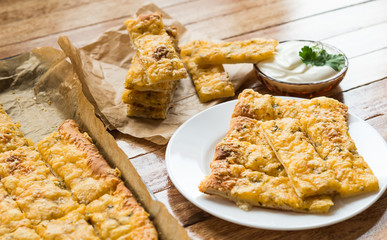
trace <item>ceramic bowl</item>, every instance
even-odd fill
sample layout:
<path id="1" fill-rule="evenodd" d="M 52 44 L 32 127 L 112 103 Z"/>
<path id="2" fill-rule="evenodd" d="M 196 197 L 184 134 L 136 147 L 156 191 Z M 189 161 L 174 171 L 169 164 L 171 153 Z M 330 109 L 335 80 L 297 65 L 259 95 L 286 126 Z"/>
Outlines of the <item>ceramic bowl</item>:
<path id="1" fill-rule="evenodd" d="M 332 89 L 338 85 L 344 78 L 348 68 L 348 59 L 342 51 L 335 47 L 329 44 L 323 43 L 318 41 L 302 40 L 290 40 L 293 41 L 304 41 L 310 43 L 320 44 L 324 46 L 327 46 L 332 49 L 343 55 L 345 59 L 345 67 L 338 72 L 337 74 L 330 78 L 320 81 L 308 83 L 299 83 L 287 82 L 276 79 L 269 76 L 265 74 L 259 69 L 258 64 L 254 64 L 254 67 L 256 75 L 269 90 L 283 93 L 287 93 L 301 95 L 318 94 L 326 92 Z M 280 44 L 288 41 L 283 41 L 278 44 Z"/>

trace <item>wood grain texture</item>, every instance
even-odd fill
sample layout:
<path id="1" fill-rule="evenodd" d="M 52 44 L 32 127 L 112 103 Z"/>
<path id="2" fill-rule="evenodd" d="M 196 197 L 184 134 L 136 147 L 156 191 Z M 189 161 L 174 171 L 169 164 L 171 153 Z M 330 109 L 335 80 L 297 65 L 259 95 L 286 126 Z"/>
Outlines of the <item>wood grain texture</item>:
<path id="1" fill-rule="evenodd" d="M 264 0 L 260 1 L 252 0 L 154 0 L 156 4 L 191 30 L 219 39 L 232 40 L 250 39 L 256 37 L 268 37 L 280 40 L 297 39 L 307 39 L 320 40 L 335 45 L 344 51 L 349 58 L 350 65 L 346 78 L 338 87 L 324 94 L 339 100 L 348 105 L 351 112 L 369 122 L 387 141 L 387 0 L 368 1 L 364 0 L 329 0 L 321 1 L 299 0 Z M 341 240 L 358 239 L 384 239 L 387 235 L 387 193 L 363 213 L 345 221 L 328 227 L 304 231 L 273 231 L 243 227 L 217 218 L 199 209 L 182 196 L 169 179 L 165 164 L 165 146 L 161 146 L 116 132 L 111 132 L 118 142 L 149 188 L 187 230 L 193 239 L 285 239 L 305 240 L 314 239 L 337 239 Z M 109 28 L 120 26 L 133 10 L 145 2 L 138 0 L 83 0 L 63 1 L 49 0 L 45 1 L 33 0 L 2 0 L 0 4 L 0 59 L 28 51 L 36 47 L 47 46 L 58 47 L 56 41 L 59 36 L 66 35 L 79 47 L 87 44 Z M 248 74 L 248 79 L 237 93 L 246 88 L 252 88 L 263 93 L 280 94 L 271 92 L 257 80 L 253 71 Z"/>
<path id="2" fill-rule="evenodd" d="M 237 40 L 258 37 L 272 37 L 278 39 L 279 41 L 291 39 L 316 39 L 321 40 L 338 36 L 361 29 L 366 29 L 371 26 L 382 23 L 387 21 L 387 16 L 384 14 L 387 10 L 387 5 L 385 1 L 371 1 L 345 8 L 341 8 L 325 12 L 308 17 L 286 22 L 251 32 L 242 34 L 236 37 L 226 38 L 228 40 Z M 365 40 L 364 35 L 360 39 Z"/>
<path id="3" fill-rule="evenodd" d="M 208 19 L 205 21 L 201 21 L 187 25 L 187 29 L 194 31 L 200 31 L 211 36 L 215 36 L 221 39 L 237 36 L 275 25 L 309 17 L 314 15 L 344 7 L 353 5 L 362 1 L 337 1 L 333 0 L 323 1 L 318 1 L 311 4 L 309 0 L 290 1 L 267 1 L 265 5 L 261 3 L 254 7 L 246 8 L 242 11 L 240 11 L 226 15 Z M 173 12 L 169 14 L 173 16 Z"/>

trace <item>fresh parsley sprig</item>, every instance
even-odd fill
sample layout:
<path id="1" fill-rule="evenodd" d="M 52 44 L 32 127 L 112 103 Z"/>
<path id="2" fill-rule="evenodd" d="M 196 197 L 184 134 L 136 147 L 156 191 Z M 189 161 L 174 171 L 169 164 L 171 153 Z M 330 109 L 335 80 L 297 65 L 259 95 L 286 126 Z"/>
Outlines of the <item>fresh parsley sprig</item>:
<path id="1" fill-rule="evenodd" d="M 327 65 L 331 67 L 336 71 L 339 71 L 345 67 L 345 57 L 341 54 L 330 54 L 324 49 L 322 45 L 318 44 L 316 45 L 311 47 L 307 46 L 304 46 L 299 53 L 299 57 L 300 56 L 303 63 L 307 65 L 310 64 L 316 66 L 322 66 Z"/>

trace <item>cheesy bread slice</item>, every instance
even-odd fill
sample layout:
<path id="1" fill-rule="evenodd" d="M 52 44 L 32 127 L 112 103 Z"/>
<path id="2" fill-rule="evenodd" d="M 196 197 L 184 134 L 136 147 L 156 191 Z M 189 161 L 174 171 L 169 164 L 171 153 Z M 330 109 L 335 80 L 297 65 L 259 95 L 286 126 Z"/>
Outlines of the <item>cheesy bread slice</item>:
<path id="1" fill-rule="evenodd" d="M 256 120 L 245 117 L 237 117 L 231 119 L 230 128 L 226 136 L 223 140 L 223 144 L 219 147 L 222 152 L 228 154 L 227 160 L 228 162 L 241 164 L 248 169 L 259 171 L 271 176 L 285 176 L 287 175 L 282 165 L 277 158 L 266 139 L 263 132 L 260 128 L 260 123 Z"/>
<path id="2" fill-rule="evenodd" d="M 166 92 L 170 88 L 171 82 L 171 81 L 152 84 L 148 82 L 148 79 L 143 66 L 139 57 L 139 52 L 136 52 L 132 59 L 131 65 L 128 72 L 126 76 L 125 84 L 125 88 L 140 91 Z"/>
<path id="3" fill-rule="evenodd" d="M 133 56 L 130 68 L 126 76 L 125 84 L 125 88 L 140 91 L 166 92 L 170 88 L 173 81 L 162 82 L 153 84 L 149 83 L 144 67 L 141 62 L 138 51 L 137 50 L 134 56 Z M 177 34 L 177 28 L 170 26 L 165 27 L 166 32 L 170 37 L 173 45 L 176 51 L 179 51 L 178 45 Z"/>
<path id="4" fill-rule="evenodd" d="M 325 161 L 318 155 L 310 141 L 304 133 L 301 124 L 297 119 L 287 118 L 262 122 L 261 126 L 265 133 L 265 135 L 273 149 L 277 157 L 283 165 L 296 192 L 302 198 L 306 197 L 333 193 L 337 190 L 338 184 L 335 179 L 333 170 L 329 168 Z"/>
<path id="5" fill-rule="evenodd" d="M 23 229 L 34 232 L 30 220 L 26 218 L 24 213 L 20 209 L 15 201 L 7 192 L 4 187 L 0 181 L 0 237 L 6 234 L 12 233 L 19 229 L 23 228 Z M 36 233 L 31 233 L 31 235 L 36 235 Z"/>
<path id="6" fill-rule="evenodd" d="M 274 56 L 276 47 L 279 43 L 275 40 L 271 39 L 263 39 L 257 38 L 249 40 L 232 42 L 211 42 L 200 40 L 200 44 L 201 46 L 195 54 L 196 58 L 196 62 L 200 65 L 207 64 L 225 64 L 248 63 L 256 63 L 264 59 Z"/>
<path id="7" fill-rule="evenodd" d="M 198 65 L 195 61 L 195 53 L 201 46 L 201 41 L 192 41 L 182 46 L 181 47 L 181 55 L 182 59 L 186 66 L 194 84 L 200 100 L 202 102 L 207 102 L 216 99 L 221 98 L 230 97 L 235 95 L 234 88 L 232 83 L 227 72 L 226 73 L 222 64 L 214 64 Z"/>
<path id="8" fill-rule="evenodd" d="M 141 15 L 136 19 L 127 20 L 125 23 L 132 41 L 139 53 L 139 57 L 147 76 L 149 83 L 153 84 L 163 82 L 177 80 L 187 77 L 187 72 L 175 49 L 169 36 L 164 28 L 164 25 L 160 14 L 155 13 L 147 15 Z"/>
<path id="9" fill-rule="evenodd" d="M 119 179 L 120 173 L 118 169 L 111 169 L 104 159 L 99 153 L 97 148 L 92 142 L 90 137 L 85 133 L 81 133 L 76 123 L 72 120 L 66 120 L 59 128 L 58 132 L 53 133 L 41 141 L 37 145 L 38 149 L 43 159 L 64 182 L 71 191 L 79 203 L 83 203 L 87 204 L 107 193 L 113 193 L 117 185 L 121 180 Z"/>
<path id="10" fill-rule="evenodd" d="M 249 153 L 242 150 L 239 156 L 233 156 L 233 152 L 229 151 L 230 142 L 223 141 L 217 145 L 214 158 L 211 164 L 211 174 L 207 176 L 201 182 L 199 186 L 199 190 L 205 193 L 221 196 L 233 201 L 243 210 L 248 210 L 253 206 L 263 207 L 301 212 L 324 213 L 334 204 L 329 196 L 312 197 L 303 199 L 298 196 L 294 190 L 289 179 L 286 175 L 272 176 L 268 175 L 263 172 L 250 169 L 247 168 L 238 161 L 248 157 Z M 238 143 L 232 143 L 236 148 Z"/>
<path id="11" fill-rule="evenodd" d="M 0 154 L 0 165 L 1 171 L 0 173 L 1 181 L 7 191 L 15 200 L 17 204 L 24 213 L 27 218 L 35 225 L 45 220 L 49 220 L 59 218 L 71 211 L 80 208 L 79 204 L 74 201 L 70 192 L 64 189 L 56 177 L 52 175 L 50 171 L 41 159 L 38 152 L 28 147 L 24 147 L 13 151 L 10 151 Z"/>
<path id="12" fill-rule="evenodd" d="M 45 240 L 96 240 L 100 239 L 94 231 L 94 227 L 85 220 L 84 209 L 81 211 L 73 211 L 58 219 L 48 220 L 44 221 L 37 226 L 36 230 L 39 234 Z"/>
<path id="13" fill-rule="evenodd" d="M 233 112 L 232 117 L 242 116 L 255 119 L 260 121 L 273 120 L 277 118 L 274 111 L 275 107 L 274 104 L 275 97 L 268 95 L 263 95 L 257 92 L 252 89 L 247 89 L 238 95 L 238 101 L 235 107 Z"/>
<path id="14" fill-rule="evenodd" d="M 168 109 L 170 107 L 166 108 L 161 108 L 147 107 L 140 104 L 127 104 L 127 116 L 133 117 L 137 117 L 155 119 L 165 119 L 167 115 Z"/>
<path id="15" fill-rule="evenodd" d="M 4 109 L 0 106 L 0 153 L 3 152 L 17 149 L 18 147 L 27 146 L 33 146 L 33 145 L 32 141 L 26 138 L 25 138 L 20 129 L 20 124 L 16 123 L 17 124 L 13 123 L 12 119 L 8 116 Z"/>
<path id="16" fill-rule="evenodd" d="M 127 104 L 140 104 L 147 107 L 159 108 L 163 109 L 168 108 L 171 102 L 177 85 L 177 81 L 173 81 L 168 84 L 168 88 L 165 92 L 143 91 L 139 91 L 127 89 L 125 89 L 122 98 L 123 102 Z"/>
<path id="17" fill-rule="evenodd" d="M 157 233 L 148 217 L 148 213 L 137 203 L 132 194 L 125 186 L 122 181 L 117 187 L 116 191 L 112 194 L 106 194 L 87 205 L 86 213 L 92 223 L 95 227 L 101 238 L 114 240 L 117 239 L 158 239 Z"/>
<path id="18" fill-rule="evenodd" d="M 307 101 L 303 101 L 299 103 L 302 110 L 299 115 L 300 120 L 306 130 L 307 134 L 314 144 L 316 150 L 334 172 L 336 178 L 340 183 L 339 192 L 341 196 L 348 196 L 366 192 L 375 191 L 379 189 L 378 180 L 364 159 L 358 152 L 355 144 L 349 133 L 346 120 L 347 116 L 346 112 L 347 108 L 344 104 L 339 103 L 335 100 L 322 97 Z"/>
<path id="19" fill-rule="evenodd" d="M 34 229 L 25 227 L 18 227 L 14 232 L 3 234 L 5 235 L 0 235 L 0 240 L 39 240 L 43 239 L 36 233 Z"/>

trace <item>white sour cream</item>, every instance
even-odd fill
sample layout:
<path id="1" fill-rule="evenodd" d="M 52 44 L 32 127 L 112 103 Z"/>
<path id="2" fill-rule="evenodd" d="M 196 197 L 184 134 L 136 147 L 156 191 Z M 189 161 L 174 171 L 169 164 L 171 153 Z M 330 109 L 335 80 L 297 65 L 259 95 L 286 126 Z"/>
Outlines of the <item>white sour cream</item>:
<path id="1" fill-rule="evenodd" d="M 287 41 L 279 44 L 277 47 L 277 51 L 274 57 L 260 62 L 258 64 L 258 68 L 266 75 L 274 79 L 286 82 L 299 83 L 309 83 L 321 81 L 332 77 L 338 74 L 340 72 L 337 72 L 329 66 L 314 66 L 310 64 L 307 65 L 303 63 L 299 55 L 299 53 L 304 46 L 314 46 L 316 43 L 304 41 Z M 330 54 L 339 54 L 338 52 L 328 46 L 324 45 L 324 49 Z"/>

